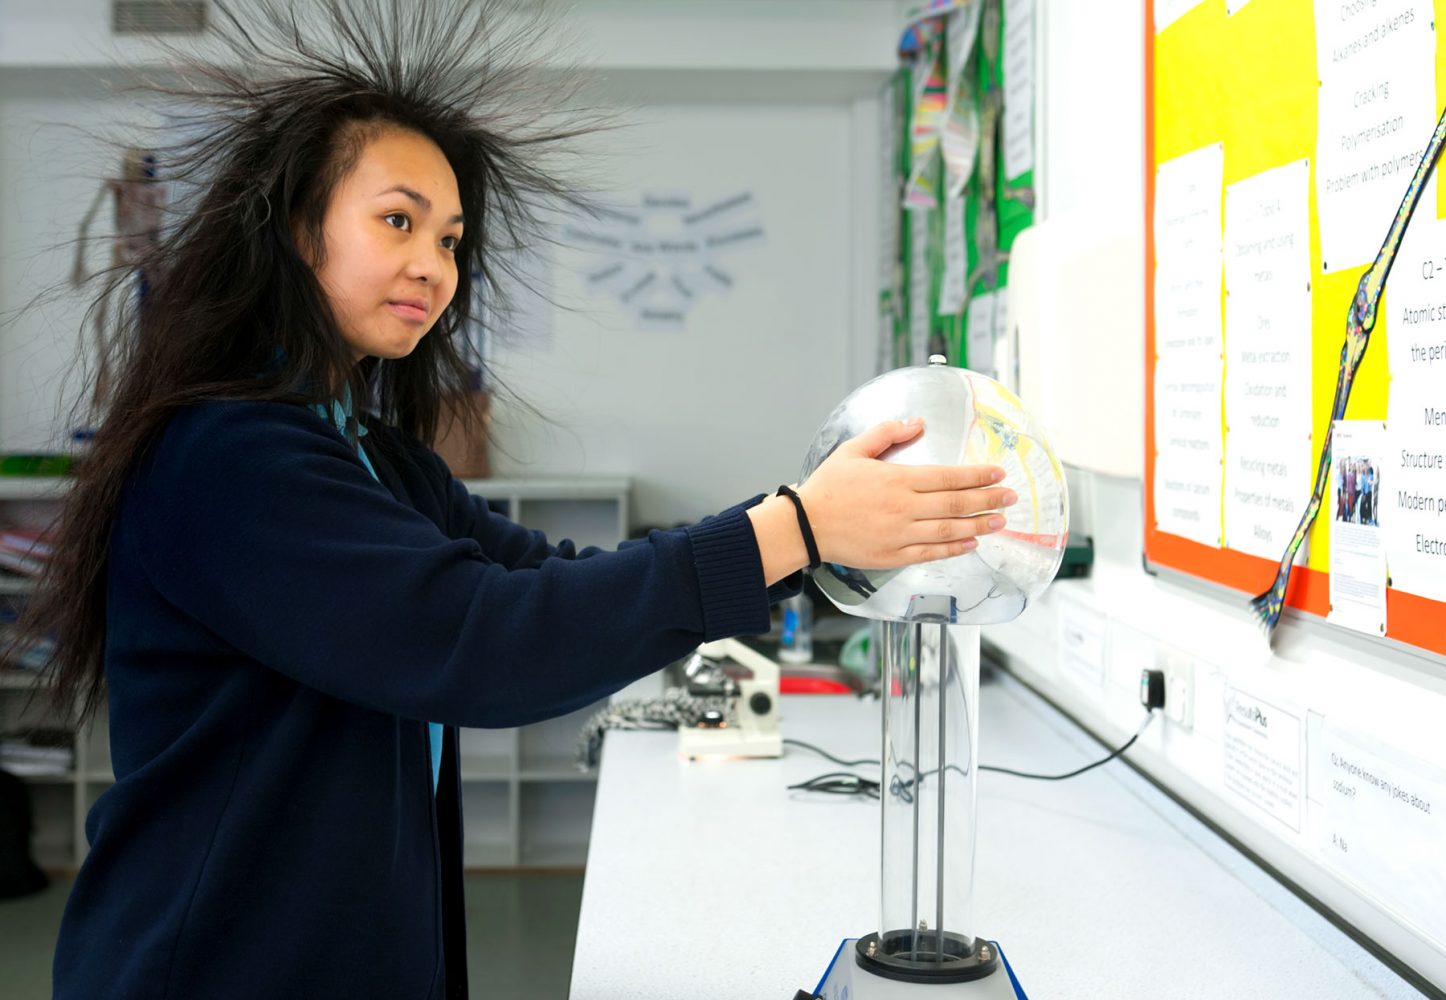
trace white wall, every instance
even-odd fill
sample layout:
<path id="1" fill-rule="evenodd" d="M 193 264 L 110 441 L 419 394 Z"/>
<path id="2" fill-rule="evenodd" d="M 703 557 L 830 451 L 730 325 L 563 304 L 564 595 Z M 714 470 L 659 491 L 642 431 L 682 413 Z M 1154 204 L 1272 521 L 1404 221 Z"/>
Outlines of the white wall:
<path id="1" fill-rule="evenodd" d="M 1130 753 L 1131 759 L 1349 922 L 1436 985 L 1446 989 L 1446 925 L 1429 923 L 1433 903 L 1405 898 L 1446 874 L 1446 854 L 1438 844 L 1413 853 L 1394 847 L 1390 820 L 1354 846 L 1353 864 L 1374 863 L 1380 872 L 1344 877 L 1342 856 L 1328 846 L 1324 811 L 1307 798 L 1333 776 L 1320 758 L 1321 742 L 1307 733 L 1311 719 L 1351 730 L 1446 787 L 1446 744 L 1439 738 L 1446 713 L 1446 667 L 1440 659 L 1287 614 L 1269 645 L 1247 608 L 1247 597 L 1166 573 L 1153 577 L 1142 568 L 1143 496 L 1140 478 L 1070 470 L 1074 532 L 1094 537 L 1097 562 L 1091 580 L 1056 583 L 1019 621 L 985 629 L 985 641 L 999 648 L 1017 671 L 1108 740 L 1123 742 L 1142 718 L 1137 688 L 1141 669 L 1168 663 L 1193 677 L 1190 727 L 1159 719 Z M 1096 6 L 1060 2 L 1042 5 L 1046 77 L 1041 110 L 1047 223 L 1067 234 L 1072 247 L 1094 228 L 1096 253 L 1114 266 L 1124 289 L 1119 308 L 1135 315 L 1119 326 L 1088 312 L 1085 323 L 1070 322 L 1073 302 L 1054 302 L 1054 326 L 1037 332 L 1049 365 L 1050 345 L 1070 337 L 1080 348 L 1112 359 L 1112 369 L 1083 378 L 1072 369 L 1068 406 L 1109 408 L 1117 396 L 1142 396 L 1143 350 L 1136 333 L 1142 313 L 1143 242 L 1119 239 L 1120 225 L 1143 227 L 1143 73 L 1141 4 L 1112 6 L 1108 18 Z M 1233 689 L 1265 701 L 1300 719 L 1302 784 L 1299 830 L 1293 829 L 1225 787 L 1226 702 Z M 1063 656 L 1062 628 L 1082 623 L 1099 629 L 1105 670 L 1098 681 Z M 1144 431 L 1137 420 L 1116 422 L 1113 445 L 1130 454 L 1091 465 L 1137 462 Z M 1057 370 L 1035 375 L 1039 382 L 1061 385 Z"/>
<path id="2" fill-rule="evenodd" d="M 635 112 L 636 123 L 608 142 L 627 142 L 629 153 L 612 156 L 618 192 L 685 191 L 700 205 L 745 190 L 755 194 L 766 243 L 740 250 L 725 261 L 737 284 L 727 293 L 705 295 L 689 312 L 685 329 L 675 332 L 640 331 L 613 298 L 587 292 L 579 272 L 585 261 L 564 250 L 557 258 L 558 311 L 551 350 L 529 351 L 526 341 L 502 352 L 495 364 L 505 382 L 557 424 L 551 427 L 516 409 L 500 413 L 493 431 L 502 450 L 495 463 L 501 475 L 582 472 L 625 472 L 635 477 L 635 518 L 645 523 L 701 516 L 753 493 L 795 480 L 812 434 L 850 386 L 852 207 L 850 203 L 850 107 L 824 105 L 658 106 Z"/>
<path id="3" fill-rule="evenodd" d="M 100 187 L 102 171 L 115 172 L 112 154 L 99 154 L 92 134 L 125 118 L 141 122 L 146 116 L 132 103 L 110 97 L 100 83 L 71 74 L 43 71 L 21 76 L 0 69 L 0 250 L 0 451 L 27 451 L 66 447 L 71 402 L 86 389 L 83 377 L 73 367 L 88 295 L 69 287 L 79 225 Z M 110 249 L 105 235 L 115 228 L 108 198 L 95 217 L 86 254 L 87 266 L 93 270 L 109 265 Z"/>

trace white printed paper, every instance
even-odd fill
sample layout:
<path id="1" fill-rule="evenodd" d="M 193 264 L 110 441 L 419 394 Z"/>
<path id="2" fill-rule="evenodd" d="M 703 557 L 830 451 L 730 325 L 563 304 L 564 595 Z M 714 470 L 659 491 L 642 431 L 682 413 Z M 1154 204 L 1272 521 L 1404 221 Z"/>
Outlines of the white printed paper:
<path id="1" fill-rule="evenodd" d="M 1329 621 L 1359 631 L 1378 636 L 1386 634 L 1386 594 L 1387 576 L 1385 550 L 1380 525 L 1382 488 L 1391 489 L 1391 483 L 1382 479 L 1383 456 L 1386 446 L 1385 427 L 1380 421 L 1335 421 L 1332 432 L 1330 477 L 1322 507 L 1330 519 Z"/>
<path id="2" fill-rule="evenodd" d="M 910 234 L 910 364 L 921 365 L 926 363 L 929 355 L 928 344 L 933 313 L 930 300 L 930 284 L 931 278 L 928 253 L 928 209 L 912 208 L 909 212 Z"/>
<path id="3" fill-rule="evenodd" d="M 1224 545 L 1231 549 L 1274 559 L 1294 534 L 1312 485 L 1311 394 L 1311 317 L 1309 237 L 1309 162 L 1302 159 L 1229 185 L 1225 193 L 1224 271 L 1226 292 L 1224 408 L 1227 427 L 1224 472 Z"/>
<path id="4" fill-rule="evenodd" d="M 1380 527 L 1390 585 L 1394 589 L 1439 601 L 1446 601 L 1446 411 L 1431 402 L 1394 404 L 1388 421 L 1390 445 L 1381 470 L 1380 507 Z"/>
<path id="5" fill-rule="evenodd" d="M 1435 37 L 1432 29 L 1433 11 L 1430 0 L 1315 0 L 1319 88 L 1316 186 L 1323 272 L 1333 272 L 1370 263 L 1375 258 L 1438 120 L 1435 102 Z"/>
<path id="6" fill-rule="evenodd" d="M 1157 355 L 1164 357 L 1187 353 L 1199 356 L 1202 363 L 1212 358 L 1218 368 L 1221 349 L 1222 314 L 1220 257 L 1216 256 L 1184 261 L 1157 261 L 1155 277 L 1155 342 Z"/>
<path id="7" fill-rule="evenodd" d="M 1157 529 L 1212 546 L 1222 544 L 1221 494 L 1224 440 L 1222 418 L 1222 319 L 1223 241 L 1222 218 L 1223 145 L 1216 143 L 1164 162 L 1157 168 L 1154 231 L 1156 243 L 1154 417 L 1156 454 L 1153 490 Z"/>
<path id="8" fill-rule="evenodd" d="M 1060 670 L 1062 674 L 1089 690 L 1096 691 L 1103 687 L 1105 675 L 1105 618 L 1097 612 L 1073 600 L 1063 599 L 1058 602 L 1059 611 L 1057 640 Z"/>
<path id="9" fill-rule="evenodd" d="M 970 301 L 967 316 L 967 334 L 965 364 L 969 369 L 992 377 L 996 303 L 1001 295 L 997 291 L 975 295 Z"/>
<path id="10" fill-rule="evenodd" d="M 1299 832 L 1302 826 L 1303 771 L 1302 764 L 1303 729 L 1299 711 L 1291 707 L 1282 707 L 1237 688 L 1225 688 L 1223 742 L 1223 786 L 1247 803 L 1292 831 Z"/>
<path id="11" fill-rule="evenodd" d="M 1322 83 L 1353 79 L 1369 85 L 1371 72 L 1389 68 L 1392 61 L 1418 53 L 1423 47 L 1434 51 L 1433 28 L 1434 12 L 1431 0 L 1314 0 L 1318 75 Z M 1367 104 L 1368 92 L 1363 90 L 1362 101 Z"/>
<path id="12" fill-rule="evenodd" d="M 1226 6 L 1227 14 L 1232 16 L 1238 12 L 1248 4 L 1250 0 L 1227 0 Z"/>
<path id="13" fill-rule="evenodd" d="M 1224 152 L 1223 144 L 1215 143 L 1158 164 L 1155 194 L 1154 234 L 1157 259 L 1170 262 L 1220 255 L 1222 239 L 1222 199 Z"/>
<path id="14" fill-rule="evenodd" d="M 1252 176 L 1232 184 L 1225 190 L 1223 252 L 1226 295 L 1243 297 L 1252 308 L 1262 305 L 1256 299 L 1287 299 L 1289 310 L 1265 315 L 1266 319 L 1284 318 L 1288 325 L 1255 321 L 1236 329 L 1237 339 L 1295 341 L 1309 334 L 1310 308 L 1309 235 L 1309 160 L 1300 160 Z"/>
<path id="15" fill-rule="evenodd" d="M 1224 395 L 1227 423 L 1233 432 L 1265 442 L 1275 438 L 1295 440 L 1311 427 L 1310 316 L 1295 290 L 1282 289 L 1273 296 L 1254 289 L 1230 295 L 1227 311 L 1227 341 Z M 1284 331 L 1294 331 L 1295 336 L 1281 336 Z"/>
<path id="16" fill-rule="evenodd" d="M 1157 171 L 1154 226 L 1156 255 L 1155 292 L 1155 352 L 1163 359 L 1187 353 L 1203 364 L 1213 354 L 1218 368 L 1222 323 L 1221 291 L 1223 240 L 1222 215 L 1223 146 L 1215 143 L 1161 164 Z"/>
<path id="17" fill-rule="evenodd" d="M 1321 859 L 1442 949 L 1446 949 L 1446 817 L 1446 775 L 1436 766 L 1395 749 L 1383 741 L 1335 719 L 1312 713 L 1309 718 L 1311 831 Z"/>
<path id="18" fill-rule="evenodd" d="M 1392 589 L 1446 602 L 1446 397 L 1440 388 L 1446 383 L 1446 222 L 1435 218 L 1436 180 L 1428 184 L 1404 235 L 1377 323 L 1386 325 L 1389 371 L 1388 423 L 1391 446 L 1384 462 L 1381 529 L 1385 540 L 1387 567 Z"/>
<path id="19" fill-rule="evenodd" d="M 995 292 L 994 317 L 992 336 L 993 344 L 992 361 L 989 372 L 991 376 L 1007 384 L 1012 377 L 1012 356 L 1013 331 L 1010 326 L 1007 289 L 1001 288 Z"/>
<path id="20" fill-rule="evenodd" d="M 1155 368 L 1155 432 L 1156 458 L 1153 488 L 1157 529 L 1215 547 L 1221 544 L 1221 496 L 1223 449 L 1220 370 L 1217 363 L 1205 366 L 1192 360 L 1160 357 Z"/>
<path id="21" fill-rule="evenodd" d="M 1312 462 L 1312 438 L 1303 430 L 1296 439 L 1277 438 L 1267 442 L 1257 437 L 1241 437 L 1232 430 L 1226 437 L 1225 449 L 1223 545 L 1233 550 L 1276 560 L 1293 536 L 1311 492 L 1314 469 Z"/>
<path id="22" fill-rule="evenodd" d="M 1011 181 L 1034 167 L 1033 119 L 1034 89 L 1034 0 L 1005 0 L 1003 44 L 1003 84 L 1004 88 L 1003 131 L 1003 152 L 1004 180 Z"/>
<path id="23" fill-rule="evenodd" d="M 1221 547 L 1221 532 L 1219 463 L 1188 456 L 1162 456 L 1156 460 L 1153 492 L 1157 530 L 1176 535 L 1212 547 Z"/>
<path id="24" fill-rule="evenodd" d="M 944 193 L 946 197 L 960 198 L 975 169 L 980 143 L 980 117 L 975 101 L 976 89 L 971 75 L 967 71 L 977 42 L 982 14 L 982 3 L 970 3 L 954 9 L 948 14 L 946 41 L 948 105 L 940 135 L 940 146 L 945 165 Z"/>
<path id="25" fill-rule="evenodd" d="M 963 307 L 966 294 L 968 262 L 965 228 L 965 199 L 961 196 L 946 196 L 945 204 L 943 270 L 938 311 L 940 315 L 955 315 Z"/>

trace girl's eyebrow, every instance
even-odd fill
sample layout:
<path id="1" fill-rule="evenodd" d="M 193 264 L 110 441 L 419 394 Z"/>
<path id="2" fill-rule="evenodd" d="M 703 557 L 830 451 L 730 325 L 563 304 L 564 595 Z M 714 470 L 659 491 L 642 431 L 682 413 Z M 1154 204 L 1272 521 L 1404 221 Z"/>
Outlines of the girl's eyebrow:
<path id="1" fill-rule="evenodd" d="M 402 184 L 397 184 L 377 193 L 377 197 L 391 193 L 401 193 L 425 210 L 430 211 L 432 207 L 431 201 L 420 193 Z M 464 215 L 458 214 L 453 216 L 448 220 L 449 224 L 464 223 Z"/>

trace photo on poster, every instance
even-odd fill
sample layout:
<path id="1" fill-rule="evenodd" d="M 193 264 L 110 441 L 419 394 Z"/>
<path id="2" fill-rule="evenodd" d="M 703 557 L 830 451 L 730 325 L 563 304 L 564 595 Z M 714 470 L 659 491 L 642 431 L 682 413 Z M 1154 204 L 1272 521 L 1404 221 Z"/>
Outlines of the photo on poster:
<path id="1" fill-rule="evenodd" d="M 1332 480 L 1334 512 L 1333 519 L 1339 523 L 1379 527 L 1378 505 L 1380 485 L 1379 469 L 1373 456 L 1356 454 L 1337 457 L 1333 462 Z"/>
<path id="2" fill-rule="evenodd" d="M 1382 488 L 1390 488 L 1380 477 L 1386 445 L 1385 424 L 1380 421 L 1335 421 L 1332 432 L 1329 491 L 1323 502 L 1329 506 L 1330 530 L 1329 622 L 1377 636 L 1386 634 L 1386 604 L 1387 576 L 1384 539 L 1380 527 L 1380 498 Z"/>

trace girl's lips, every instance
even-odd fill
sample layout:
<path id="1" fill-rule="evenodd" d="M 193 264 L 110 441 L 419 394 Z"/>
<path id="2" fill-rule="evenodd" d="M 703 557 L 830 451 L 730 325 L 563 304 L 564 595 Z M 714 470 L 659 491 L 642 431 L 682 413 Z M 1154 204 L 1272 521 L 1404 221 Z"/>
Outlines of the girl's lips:
<path id="1" fill-rule="evenodd" d="M 427 310 L 419 306 L 407 303 L 388 301 L 385 306 L 396 315 L 408 321 L 423 323 L 427 320 Z"/>

